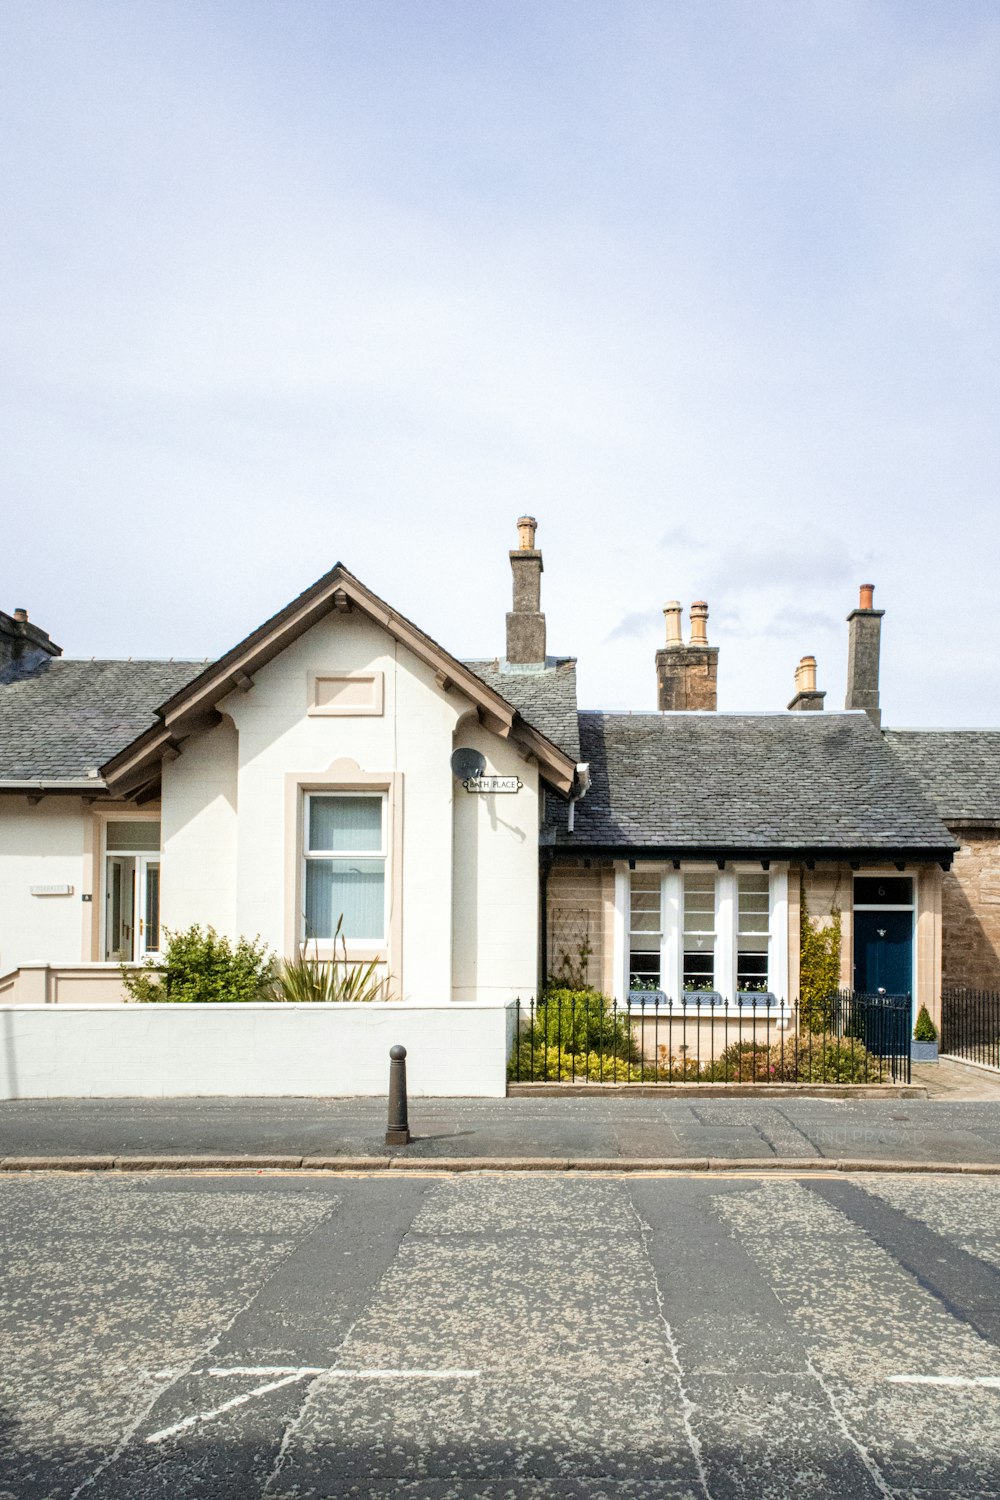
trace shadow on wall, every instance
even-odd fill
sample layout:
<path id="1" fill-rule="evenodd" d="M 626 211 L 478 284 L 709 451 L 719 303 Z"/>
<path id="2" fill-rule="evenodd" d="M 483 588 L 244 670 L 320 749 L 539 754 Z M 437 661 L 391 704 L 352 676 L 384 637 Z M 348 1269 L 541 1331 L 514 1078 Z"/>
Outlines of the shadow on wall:
<path id="1" fill-rule="evenodd" d="M 986 903 L 980 911 L 973 905 L 968 892 L 953 870 L 944 876 L 942 891 L 942 984 L 945 988 L 960 986 L 983 990 L 1000 990 L 1000 902 Z M 996 845 L 996 866 L 1000 872 L 1000 841 Z M 992 937 L 984 927 L 983 915 L 994 929 Z"/>

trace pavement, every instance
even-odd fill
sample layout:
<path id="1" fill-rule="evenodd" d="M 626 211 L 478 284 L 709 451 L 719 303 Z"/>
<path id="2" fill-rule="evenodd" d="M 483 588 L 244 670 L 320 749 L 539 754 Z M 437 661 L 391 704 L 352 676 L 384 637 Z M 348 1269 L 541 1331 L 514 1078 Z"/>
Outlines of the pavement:
<path id="1" fill-rule="evenodd" d="M 966 1078 L 932 1099 L 743 1098 L 634 1097 L 617 1094 L 547 1098 L 410 1100 L 412 1142 L 406 1147 L 385 1147 L 386 1104 L 382 1099 L 220 1099 L 7 1101 L 0 1104 L 0 1162 L 8 1168 L 23 1162 L 93 1158 L 94 1166 L 176 1164 L 178 1158 L 215 1158 L 218 1165 L 367 1167 L 427 1163 L 469 1166 L 543 1164 L 617 1168 L 631 1164 L 676 1165 L 822 1163 L 892 1167 L 924 1165 L 1000 1169 L 1000 1087 L 984 1070 L 958 1070 Z M 995 1089 L 991 1097 L 963 1098 L 959 1089 Z"/>
<path id="2" fill-rule="evenodd" d="M 769 1500 L 802 1495 L 860 1500 L 984 1500 L 1000 1491 L 1000 1179 L 895 1175 L 832 1177 L 520 1175 L 466 1175 L 4 1174 L 0 1181 L 4 1239 L 0 1263 L 0 1494 L 7 1500 L 329 1500 L 362 1495 L 382 1500 Z"/>

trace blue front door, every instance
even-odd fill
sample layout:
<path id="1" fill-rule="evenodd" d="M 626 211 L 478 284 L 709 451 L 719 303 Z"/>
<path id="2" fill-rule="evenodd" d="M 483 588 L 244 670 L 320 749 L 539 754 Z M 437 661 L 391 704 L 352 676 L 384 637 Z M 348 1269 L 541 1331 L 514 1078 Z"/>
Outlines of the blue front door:
<path id="1" fill-rule="evenodd" d="M 888 910 L 856 910 L 854 914 L 854 987 L 857 992 L 876 993 L 881 990 L 888 994 L 907 995 L 912 992 L 912 912 Z"/>

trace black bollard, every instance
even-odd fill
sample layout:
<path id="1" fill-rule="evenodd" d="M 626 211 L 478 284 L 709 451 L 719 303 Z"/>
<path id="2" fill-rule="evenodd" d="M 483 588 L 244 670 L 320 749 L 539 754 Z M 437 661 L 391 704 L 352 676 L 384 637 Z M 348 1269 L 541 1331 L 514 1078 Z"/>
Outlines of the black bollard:
<path id="1" fill-rule="evenodd" d="M 406 1077 L 406 1048 L 401 1045 L 395 1045 L 390 1050 L 390 1069 L 387 1130 L 385 1140 L 386 1145 L 407 1145 L 411 1139 L 408 1123 Z"/>

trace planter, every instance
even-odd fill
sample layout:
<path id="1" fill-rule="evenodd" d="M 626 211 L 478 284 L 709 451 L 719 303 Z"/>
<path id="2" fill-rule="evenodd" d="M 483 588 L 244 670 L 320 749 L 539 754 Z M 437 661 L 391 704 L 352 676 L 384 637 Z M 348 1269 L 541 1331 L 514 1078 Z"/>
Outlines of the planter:
<path id="1" fill-rule="evenodd" d="M 757 1007 L 763 1008 L 776 1006 L 777 1002 L 776 996 L 771 991 L 738 991 L 737 996 L 737 1006 L 750 1008 Z"/>
<path id="2" fill-rule="evenodd" d="M 912 1063 L 936 1063 L 939 1058 L 939 1048 L 937 1042 L 924 1042 L 911 1040 L 910 1055 Z"/>
<path id="3" fill-rule="evenodd" d="M 628 1004 L 630 1008 L 641 1008 L 647 1006 L 666 1006 L 669 1002 L 665 991 L 659 990 L 628 990 Z"/>
<path id="4" fill-rule="evenodd" d="M 683 995 L 683 1002 L 685 1006 L 690 1007 L 702 1006 L 707 1007 L 722 1006 L 726 1003 L 722 994 L 717 991 L 692 991 L 684 990 Z"/>

